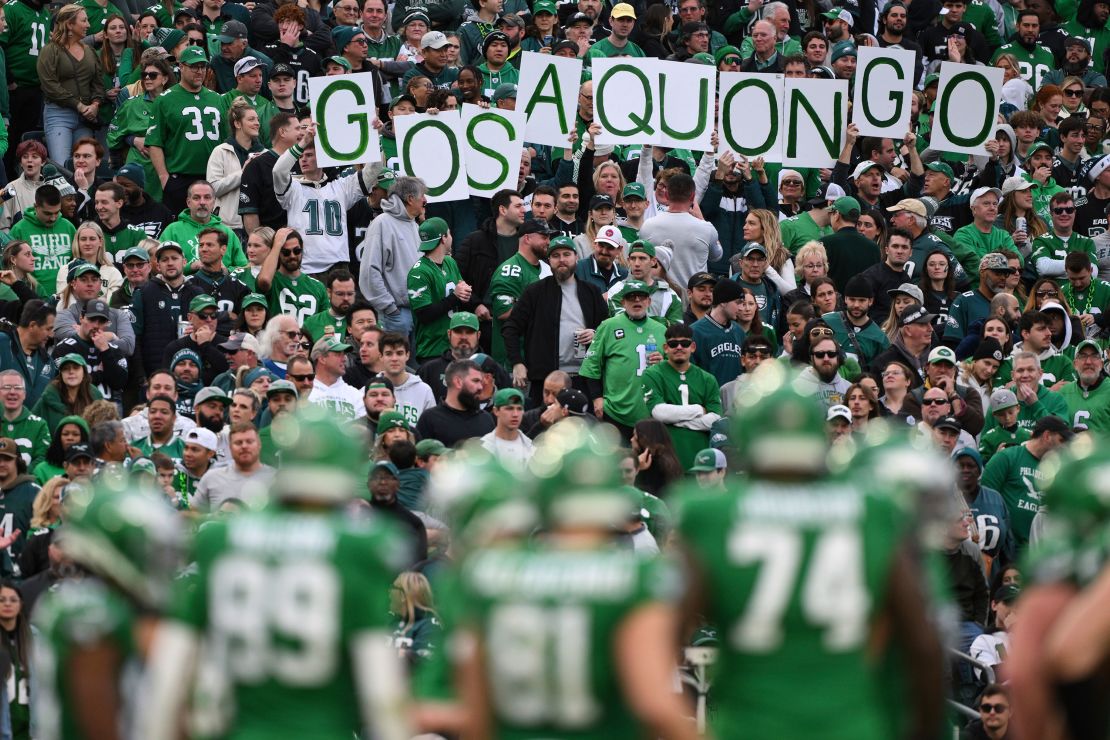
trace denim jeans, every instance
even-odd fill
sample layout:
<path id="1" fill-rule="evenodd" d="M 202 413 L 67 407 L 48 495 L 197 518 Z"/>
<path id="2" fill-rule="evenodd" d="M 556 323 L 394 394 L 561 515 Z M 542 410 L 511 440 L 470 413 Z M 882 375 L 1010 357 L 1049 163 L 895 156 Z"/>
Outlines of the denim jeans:
<path id="1" fill-rule="evenodd" d="M 386 331 L 399 333 L 407 336 L 411 336 L 413 331 L 413 321 L 411 310 L 407 307 L 399 307 L 399 315 L 390 316 L 383 313 L 379 318 L 379 325 Z"/>
<path id="2" fill-rule="evenodd" d="M 54 104 L 50 102 L 44 102 L 43 115 L 46 143 L 50 159 L 62 166 L 71 156 L 73 142 L 84 136 L 95 137 L 95 132 L 79 114 L 76 110 Z"/>

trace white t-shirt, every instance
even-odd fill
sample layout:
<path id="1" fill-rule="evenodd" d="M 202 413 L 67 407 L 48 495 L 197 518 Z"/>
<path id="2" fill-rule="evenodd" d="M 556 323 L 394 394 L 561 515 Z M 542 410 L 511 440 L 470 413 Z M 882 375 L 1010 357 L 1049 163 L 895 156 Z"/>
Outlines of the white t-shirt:
<path id="1" fill-rule="evenodd" d="M 362 400 L 362 393 L 348 384 L 340 377 L 331 387 L 323 384 L 318 376 L 314 381 L 313 388 L 308 397 L 309 403 L 325 405 L 332 409 L 335 413 L 347 419 L 360 418 L 366 416 L 366 410 Z"/>
<path id="2" fill-rule="evenodd" d="M 482 446 L 499 460 L 503 464 L 513 467 L 522 467 L 528 463 L 534 452 L 533 442 L 524 434 L 518 431 L 516 439 L 511 441 L 496 437 L 496 431 L 492 431 L 480 438 Z"/>

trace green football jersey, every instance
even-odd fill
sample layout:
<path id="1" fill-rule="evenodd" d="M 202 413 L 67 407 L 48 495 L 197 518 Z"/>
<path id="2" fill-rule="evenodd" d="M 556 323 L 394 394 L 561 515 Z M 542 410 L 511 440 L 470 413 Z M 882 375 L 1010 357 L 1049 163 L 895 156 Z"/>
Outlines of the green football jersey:
<path id="1" fill-rule="evenodd" d="M 8 28 L 0 35 L 0 43 L 6 55 L 8 83 L 13 83 L 18 87 L 29 87 L 36 88 L 40 85 L 37 70 L 37 61 L 41 51 L 49 40 L 52 24 L 50 11 L 46 5 L 36 8 L 23 0 L 15 0 L 4 5 L 2 11 Z"/>
<path id="2" fill-rule="evenodd" d="M 303 325 L 307 319 L 330 305 L 326 288 L 322 282 L 304 273 L 296 278 L 291 278 L 277 270 L 274 275 L 267 296 L 270 303 L 269 309 L 271 315 L 283 313 L 294 317 L 299 325 Z"/>
<path id="3" fill-rule="evenodd" d="M 665 560 L 642 558 L 627 550 L 499 550 L 480 551 L 463 563 L 461 575 L 462 622 L 481 637 L 484 663 L 488 667 L 494 735 L 501 740 L 621 739 L 647 737 L 625 701 L 614 664 L 614 635 L 628 615 L 651 603 L 674 601 L 680 584 L 672 565 Z"/>
<path id="4" fill-rule="evenodd" d="M 533 265 L 518 252 L 507 259 L 496 270 L 490 284 L 489 291 L 491 311 L 493 318 L 492 357 L 500 363 L 507 363 L 507 353 L 502 335 L 502 328 L 505 322 L 497 317 L 511 311 L 517 300 L 529 285 L 550 274 L 550 269 L 546 262 L 541 261 L 537 265 Z"/>
<path id="5" fill-rule="evenodd" d="M 151 125 L 147 132 L 145 142 L 148 147 L 155 146 L 163 150 L 167 172 L 189 175 L 204 175 L 211 152 L 228 137 L 224 111 L 224 102 L 220 95 L 206 88 L 202 88 L 196 93 L 190 93 L 179 84 L 167 90 L 154 101 Z"/>
<path id="6" fill-rule="evenodd" d="M 1025 444 L 1000 449 L 985 466 L 981 481 L 982 486 L 998 491 L 1002 497 L 1010 514 L 1012 528 L 1017 544 L 1023 548 L 1028 541 L 1031 523 L 1041 505 L 1043 476 L 1040 470 L 1040 461 L 1030 453 Z"/>
<path id="7" fill-rule="evenodd" d="M 628 427 L 648 416 L 639 380 L 648 366 L 647 357 L 653 351 L 658 351 L 662 346 L 666 329 L 662 323 L 650 316 L 636 322 L 623 313 L 601 322 L 581 367 L 580 373 L 582 377 L 603 381 L 605 415 Z"/>
<path id="8" fill-rule="evenodd" d="M 1071 307 L 1075 315 L 1089 314 L 1097 316 L 1105 310 L 1110 310 L 1110 283 L 1094 277 L 1086 289 L 1078 291 L 1067 281 L 1061 286 L 1061 291 Z M 1097 330 L 1097 326 L 1091 328 Z"/>
<path id="9" fill-rule="evenodd" d="M 811 738 L 818 727 L 821 737 L 866 740 L 888 737 L 881 674 L 867 652 L 874 615 L 885 604 L 885 589 L 905 518 L 890 497 L 868 495 L 856 479 L 799 484 L 731 483 L 727 493 L 693 494 L 680 505 L 677 528 L 702 575 L 707 602 L 704 617 L 718 627 L 722 642 L 713 689 L 717 708 L 713 730 L 718 738 Z"/>
<path id="10" fill-rule="evenodd" d="M 1067 422 L 1074 430 L 1088 430 L 1110 435 L 1110 383 L 1103 376 L 1095 389 L 1083 389 L 1077 381 L 1070 382 L 1061 387 L 1058 393 L 1064 400 L 1067 406 Z"/>
<path id="11" fill-rule="evenodd" d="M 327 327 L 331 326 L 338 337 L 345 338 L 347 334 L 349 316 L 334 317 L 329 307 L 313 315 L 303 322 L 302 329 L 312 342 L 321 339 L 326 333 Z"/>
<path id="12" fill-rule="evenodd" d="M 1064 260 L 1070 252 L 1083 252 L 1088 255 L 1092 264 L 1098 264 L 1094 242 L 1087 237 L 1074 233 L 1065 241 L 1054 233 L 1050 232 L 1035 238 L 1032 245 L 1032 252 L 1027 263 L 1033 268 L 1034 274 L 1039 274 L 1037 270 L 1037 261 L 1042 258 L 1054 260 Z M 1068 283 L 1066 276 L 1058 276 L 1053 279 L 1060 285 L 1064 285 Z"/>
<path id="13" fill-rule="evenodd" d="M 425 323 L 415 316 L 417 310 L 439 303 L 452 294 L 456 286 L 462 279 L 457 263 L 451 256 L 444 256 L 441 264 L 437 264 L 424 253 L 409 271 L 407 277 L 407 287 L 410 308 L 414 312 L 415 358 L 435 358 L 450 348 L 447 335 L 450 322 L 450 311 L 429 322 Z"/>
<path id="14" fill-rule="evenodd" d="M 389 599 L 391 583 L 410 555 L 391 529 L 377 521 L 353 520 L 338 514 L 300 514 L 270 509 L 209 523 L 198 532 L 195 547 L 197 570 L 194 582 L 179 587 L 173 617 L 204 635 L 221 663 L 217 668 L 225 679 L 233 708 L 227 740 L 266 740 L 277 737 L 295 737 L 301 740 L 349 740 L 360 728 L 360 687 L 356 685 L 352 650 L 361 639 L 390 639 Z"/>
<path id="15" fill-rule="evenodd" d="M 257 272 L 250 264 L 249 266 L 236 268 L 230 271 L 231 276 L 246 285 L 251 292 L 257 292 Z"/>
<path id="16" fill-rule="evenodd" d="M 701 405 L 705 413 L 721 414 L 720 388 L 715 377 L 699 367 L 691 365 L 681 373 L 668 362 L 661 362 L 646 369 L 641 378 L 645 404 L 649 412 L 661 404 L 680 406 Z M 691 468 L 698 451 L 709 447 L 709 430 L 692 429 L 682 426 L 682 422 L 665 422 L 683 470 Z"/>
<path id="17" fill-rule="evenodd" d="M 35 737 L 44 740 L 81 740 L 88 736 L 78 727 L 72 693 L 73 679 L 68 670 L 68 663 L 79 649 L 106 643 L 112 645 L 123 658 L 125 666 L 138 658 L 134 632 L 135 610 L 128 600 L 96 578 L 63 581 L 60 585 L 44 594 L 34 610 L 34 622 L 39 632 L 32 653 L 35 690 Z M 125 702 L 134 695 L 134 688 L 120 685 L 119 692 Z M 115 677 L 101 676 L 97 680 L 122 680 L 125 670 Z"/>
<path id="18" fill-rule="evenodd" d="M 15 631 L 9 632 L 3 631 L 4 644 L 12 658 L 12 669 L 9 674 L 6 686 L 9 699 L 9 712 L 12 735 L 13 740 L 30 740 L 30 686 L 29 673 L 23 667 L 20 661 L 16 658 L 18 649 Z M 33 656 L 27 655 L 26 660 L 31 661 Z"/>
<path id="19" fill-rule="evenodd" d="M 133 444 L 140 452 L 145 457 L 149 457 L 155 452 L 160 452 L 168 456 L 176 462 L 180 463 L 183 458 L 184 450 L 184 442 L 180 437 L 174 436 L 169 443 L 161 446 L 156 446 L 148 436 L 135 441 Z"/>

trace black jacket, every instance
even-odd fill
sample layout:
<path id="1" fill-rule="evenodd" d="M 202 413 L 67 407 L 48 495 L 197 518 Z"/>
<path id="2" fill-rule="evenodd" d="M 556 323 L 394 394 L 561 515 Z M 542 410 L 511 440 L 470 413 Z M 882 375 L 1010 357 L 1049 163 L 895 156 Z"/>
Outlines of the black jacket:
<path id="1" fill-rule="evenodd" d="M 779 74 L 784 72 L 784 56 L 780 53 L 776 52 L 775 62 L 770 66 L 762 68 L 757 68 L 756 56 L 754 54 L 746 60 L 741 66 L 739 71 L 744 72 L 753 73 Z"/>
<path id="2" fill-rule="evenodd" d="M 444 380 L 445 369 L 455 358 L 448 349 L 440 356 L 426 361 L 420 365 L 416 373 L 420 379 L 426 383 L 432 390 L 437 403 L 443 403 L 446 390 Z M 512 386 L 512 377 L 500 365 L 496 365 L 494 373 L 494 380 L 496 388 L 506 388 Z"/>
<path id="3" fill-rule="evenodd" d="M 550 276 L 531 284 L 524 291 L 501 330 L 510 364 L 522 363 L 527 356 L 528 378 L 540 383 L 550 373 L 559 368 L 558 349 L 559 327 L 562 298 L 562 291 L 556 277 Z M 600 290 L 588 282 L 576 280 L 576 289 L 586 328 L 595 329 L 608 317 L 608 308 Z"/>
<path id="4" fill-rule="evenodd" d="M 141 202 L 134 206 L 126 204 L 121 208 L 120 217 L 122 223 L 142 229 L 148 237 L 153 239 L 163 232 L 167 226 L 175 220 L 176 216 L 164 205 L 160 202 L 154 201 L 143 192 Z"/>
<path id="5" fill-rule="evenodd" d="M 452 250 L 462 278 L 472 287 L 472 301 L 463 305 L 463 310 L 472 311 L 488 293 L 493 274 L 501 261 L 498 257 L 496 219 L 492 217 L 485 220 L 479 228 L 467 235 L 457 249 Z"/>
<path id="6" fill-rule="evenodd" d="M 165 348 L 178 339 L 178 321 L 186 318 L 190 301 L 202 292 L 197 285 L 186 282 L 176 289 L 171 289 L 157 275 L 137 290 L 132 299 L 132 312 L 135 317 L 135 333 L 144 372 L 148 373 L 163 366 L 163 357 Z"/>

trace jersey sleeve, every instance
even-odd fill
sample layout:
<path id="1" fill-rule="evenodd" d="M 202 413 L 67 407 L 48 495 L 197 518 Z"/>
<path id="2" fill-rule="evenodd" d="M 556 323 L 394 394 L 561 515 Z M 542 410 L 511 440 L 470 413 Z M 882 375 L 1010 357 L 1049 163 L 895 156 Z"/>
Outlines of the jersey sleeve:
<path id="1" fill-rule="evenodd" d="M 151 123 L 146 132 L 145 141 L 145 145 L 149 147 L 152 146 L 163 147 L 165 111 L 164 98 L 161 96 L 154 99 L 151 114 Z"/>
<path id="2" fill-rule="evenodd" d="M 435 300 L 433 293 L 434 286 L 422 260 L 407 275 L 407 287 L 409 298 L 410 308 L 414 311 L 433 304 Z"/>
<path id="3" fill-rule="evenodd" d="M 226 527 L 220 522 L 213 522 L 208 524 L 199 531 L 194 542 L 194 556 L 198 566 L 192 574 L 178 579 L 174 583 L 170 614 L 175 619 L 199 631 L 204 629 L 207 623 L 206 595 L 208 590 L 207 584 L 211 568 L 224 544 Z"/>
<path id="4" fill-rule="evenodd" d="M 489 291 L 491 306 L 491 313 L 495 316 L 500 316 L 512 310 L 516 300 L 520 294 L 519 280 L 514 280 L 506 274 L 516 265 L 506 264 L 501 266 L 491 282 Z"/>

